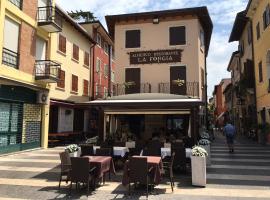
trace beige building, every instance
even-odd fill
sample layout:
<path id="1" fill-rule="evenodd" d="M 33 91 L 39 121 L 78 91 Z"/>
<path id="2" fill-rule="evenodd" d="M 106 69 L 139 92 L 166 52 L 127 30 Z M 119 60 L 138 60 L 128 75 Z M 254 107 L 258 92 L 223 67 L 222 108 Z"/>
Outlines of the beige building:
<path id="1" fill-rule="evenodd" d="M 88 33 L 83 28 L 64 12 L 61 8 L 57 7 L 57 9 L 64 18 L 62 28 L 62 32 L 51 34 L 51 43 L 50 56 L 55 60 L 61 64 L 61 69 L 59 75 L 59 79 L 58 83 L 52 84 L 50 86 L 50 114 L 49 133 L 78 132 L 88 131 L 88 109 L 77 106 L 78 103 L 89 101 L 90 97 L 91 75 L 91 50 L 95 43 Z"/>
<path id="2" fill-rule="evenodd" d="M 109 32 L 115 43 L 115 51 L 116 67 L 115 78 L 116 84 L 114 88 L 113 97 L 103 101 L 95 101 L 90 104 L 95 105 L 102 105 L 100 112 L 104 117 L 104 128 L 100 132 L 104 137 L 109 134 L 120 133 L 132 137 L 146 139 L 152 138 L 159 129 L 164 129 L 167 136 L 172 135 L 176 137 L 191 136 L 196 139 L 198 132 L 199 124 L 198 113 L 203 116 L 203 106 L 205 105 L 206 83 L 206 59 L 208 52 L 212 30 L 212 23 L 206 7 L 199 8 L 193 8 L 129 14 L 120 15 L 106 16 L 107 23 Z"/>

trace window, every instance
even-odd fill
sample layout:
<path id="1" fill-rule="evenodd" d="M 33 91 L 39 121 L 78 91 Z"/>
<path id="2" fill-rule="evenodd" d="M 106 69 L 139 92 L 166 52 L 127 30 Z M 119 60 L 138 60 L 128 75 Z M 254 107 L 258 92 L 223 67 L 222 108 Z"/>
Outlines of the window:
<path id="1" fill-rule="evenodd" d="M 102 44 L 101 39 L 101 38 L 100 34 L 97 34 L 97 41 L 96 39 L 97 44 L 101 47 L 101 42 Z"/>
<path id="2" fill-rule="evenodd" d="M 249 24 L 248 29 L 248 44 L 250 45 L 252 42 L 252 26 L 253 25 Z"/>
<path id="3" fill-rule="evenodd" d="M 104 97 L 105 99 L 108 95 L 108 90 L 105 86 L 104 88 Z"/>
<path id="4" fill-rule="evenodd" d="M 106 54 L 109 54 L 109 46 L 105 41 L 104 43 L 104 50 Z"/>
<path id="5" fill-rule="evenodd" d="M 79 59 L 79 47 L 77 45 L 73 44 L 73 59 L 74 59 L 78 61 Z"/>
<path id="6" fill-rule="evenodd" d="M 200 47 L 204 47 L 205 45 L 204 37 L 204 33 L 201 29 L 200 32 Z"/>
<path id="7" fill-rule="evenodd" d="M 263 14 L 263 21 L 264 29 L 266 29 L 270 23 L 270 6 L 268 5 L 265 10 Z"/>
<path id="8" fill-rule="evenodd" d="M 112 71 L 111 74 L 111 82 L 115 82 L 115 72 Z"/>
<path id="9" fill-rule="evenodd" d="M 239 47 L 239 51 L 241 56 L 243 56 L 245 51 L 244 40 L 242 40 L 241 42 L 240 40 Z"/>
<path id="10" fill-rule="evenodd" d="M 108 77 L 109 73 L 109 65 L 105 64 L 104 65 L 104 76 L 107 77 Z"/>
<path id="11" fill-rule="evenodd" d="M 83 80 L 83 95 L 88 96 L 89 85 L 89 81 L 85 80 Z"/>
<path id="12" fill-rule="evenodd" d="M 96 65 L 96 72 L 100 72 L 101 66 L 101 60 L 97 58 Z"/>
<path id="13" fill-rule="evenodd" d="M 260 23 L 258 22 L 256 27 L 257 39 L 257 41 L 260 37 Z"/>
<path id="14" fill-rule="evenodd" d="M 84 55 L 84 65 L 89 66 L 90 64 L 90 54 L 87 52 L 85 52 Z"/>
<path id="15" fill-rule="evenodd" d="M 128 30 L 130 31 L 126 31 L 126 36 L 125 47 L 128 48 L 139 48 L 140 46 L 140 30 Z"/>
<path id="16" fill-rule="evenodd" d="M 72 75 L 72 88 L 71 88 L 73 92 L 78 92 L 78 76 L 74 75 Z"/>
<path id="17" fill-rule="evenodd" d="M 179 26 L 177 27 L 170 27 L 169 31 L 170 33 L 170 45 L 185 45 L 186 43 L 186 28 L 183 26 Z"/>
<path id="18" fill-rule="evenodd" d="M 2 63 L 11 67 L 18 68 L 19 62 L 18 44 L 19 40 L 20 26 L 19 24 L 7 17 L 5 17 L 4 26 L 4 36 L 3 47 Z"/>
<path id="19" fill-rule="evenodd" d="M 259 82 L 263 82 L 263 73 L 262 66 L 262 62 L 260 62 L 258 68 L 259 66 Z"/>
<path id="20" fill-rule="evenodd" d="M 66 38 L 60 34 L 59 35 L 59 39 L 58 44 L 59 42 L 58 46 L 58 50 L 64 53 L 66 53 Z"/>
<path id="21" fill-rule="evenodd" d="M 203 89 L 205 85 L 205 73 L 203 68 L 201 68 L 201 88 Z"/>
<path id="22" fill-rule="evenodd" d="M 59 81 L 57 83 L 57 87 L 61 88 L 65 88 L 65 71 L 61 70 L 59 70 Z"/>

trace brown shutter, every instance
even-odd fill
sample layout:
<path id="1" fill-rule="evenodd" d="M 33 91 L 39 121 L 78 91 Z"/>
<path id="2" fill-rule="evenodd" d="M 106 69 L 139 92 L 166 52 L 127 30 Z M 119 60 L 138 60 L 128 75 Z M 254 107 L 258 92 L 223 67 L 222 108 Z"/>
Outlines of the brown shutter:
<path id="1" fill-rule="evenodd" d="M 77 45 L 73 44 L 73 57 L 75 60 L 79 60 L 79 47 Z"/>
<path id="2" fill-rule="evenodd" d="M 59 34 L 59 47 L 58 48 L 61 52 L 66 53 L 66 38 L 63 36 Z"/>
<path id="3" fill-rule="evenodd" d="M 59 72 L 59 81 L 57 83 L 57 87 L 64 88 L 65 88 L 65 71 L 61 70 Z"/>
<path id="4" fill-rule="evenodd" d="M 74 75 L 72 75 L 72 91 L 77 92 L 78 90 L 78 77 Z"/>
<path id="5" fill-rule="evenodd" d="M 139 48 L 140 46 L 140 30 L 128 30 L 130 31 L 126 31 L 126 48 Z"/>
<path id="6" fill-rule="evenodd" d="M 90 57 L 89 53 L 85 52 L 84 59 L 84 64 L 87 66 L 89 66 L 90 62 Z"/>
<path id="7" fill-rule="evenodd" d="M 184 26 L 180 26 L 178 27 L 170 27 L 169 31 L 170 33 L 170 45 L 182 45 L 186 44 L 186 28 Z"/>
<path id="8" fill-rule="evenodd" d="M 170 92 L 171 94 L 186 95 L 187 93 L 186 73 L 186 67 L 182 66 L 175 66 L 170 68 Z"/>
<path id="9" fill-rule="evenodd" d="M 88 96 L 88 88 L 89 82 L 87 80 L 84 80 L 83 84 L 84 82 L 83 87 L 83 94 L 87 96 Z"/>
<path id="10" fill-rule="evenodd" d="M 127 68 L 125 72 L 125 93 L 128 94 L 140 93 L 141 78 L 140 75 L 140 68 Z"/>

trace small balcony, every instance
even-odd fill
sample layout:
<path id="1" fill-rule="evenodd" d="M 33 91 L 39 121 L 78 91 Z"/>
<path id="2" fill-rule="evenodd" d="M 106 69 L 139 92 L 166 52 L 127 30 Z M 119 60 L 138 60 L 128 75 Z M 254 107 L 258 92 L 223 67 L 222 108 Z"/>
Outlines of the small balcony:
<path id="1" fill-rule="evenodd" d="M 142 83 L 137 86 L 134 82 L 128 82 L 121 84 L 117 84 L 113 85 L 113 96 L 118 96 L 127 94 L 142 93 L 151 93 L 151 84 L 149 83 Z"/>
<path id="2" fill-rule="evenodd" d="M 35 64 L 35 79 L 41 81 L 48 83 L 56 83 L 59 79 L 59 71 L 61 67 L 60 64 L 57 63 L 53 61 L 49 60 L 37 60 Z"/>
<path id="3" fill-rule="evenodd" d="M 3 48 L 2 59 L 2 63 L 8 66 L 18 69 L 19 65 L 19 60 L 20 56 L 19 53 L 15 52 L 5 48 Z"/>
<path id="4" fill-rule="evenodd" d="M 14 5 L 20 9 L 22 9 L 22 4 L 23 0 L 7 0 L 10 2 Z"/>
<path id="5" fill-rule="evenodd" d="M 38 10 L 38 17 L 37 15 L 38 26 L 42 27 L 44 29 L 48 32 L 50 33 L 57 32 L 61 32 L 62 30 L 62 19 L 63 21 L 61 14 L 54 8 L 56 7 L 48 6 L 46 7 L 39 7 Z"/>
<path id="6" fill-rule="evenodd" d="M 178 83 L 159 83 L 158 90 L 159 93 L 171 94 L 182 95 L 194 97 L 199 97 L 199 83 L 197 82 L 189 82 L 183 83 L 185 82 L 180 82 Z"/>

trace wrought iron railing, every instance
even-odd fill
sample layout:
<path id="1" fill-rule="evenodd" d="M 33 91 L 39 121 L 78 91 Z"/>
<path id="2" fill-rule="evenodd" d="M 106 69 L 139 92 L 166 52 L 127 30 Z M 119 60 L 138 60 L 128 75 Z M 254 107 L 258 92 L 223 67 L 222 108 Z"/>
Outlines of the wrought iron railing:
<path id="1" fill-rule="evenodd" d="M 126 82 L 128 83 L 118 84 L 114 84 L 113 87 L 113 96 L 117 96 L 122 95 L 134 93 L 151 93 L 151 84 L 149 83 L 142 83 L 141 82 L 140 87 L 135 87 L 137 88 L 133 90 L 132 87 L 135 86 L 133 82 Z"/>
<path id="2" fill-rule="evenodd" d="M 22 6 L 23 0 L 9 0 L 9 2 L 10 2 L 16 6 L 20 9 L 22 9 Z"/>
<path id="3" fill-rule="evenodd" d="M 58 81 L 59 79 L 60 64 L 50 60 L 37 60 L 35 64 L 35 76 L 36 80 L 43 80 L 48 79 L 54 81 Z"/>
<path id="4" fill-rule="evenodd" d="M 2 59 L 2 63 L 9 66 L 14 68 L 18 68 L 19 66 L 19 60 L 20 56 L 19 53 L 15 52 L 5 48 L 3 48 Z"/>
<path id="5" fill-rule="evenodd" d="M 177 94 L 190 96 L 195 97 L 199 97 L 199 83 L 197 82 L 186 82 L 185 84 L 181 85 L 179 85 L 179 89 L 176 88 L 172 89 L 171 84 L 172 83 L 159 83 L 158 90 L 159 93 L 173 94 Z"/>
<path id="6" fill-rule="evenodd" d="M 38 13 L 37 20 L 40 26 L 41 25 L 46 25 L 52 23 L 56 24 L 59 28 L 62 28 L 62 16 L 56 8 L 52 6 L 48 6 L 46 7 L 39 7 L 38 9 Z"/>

